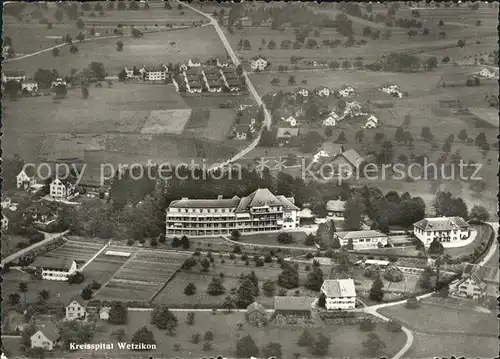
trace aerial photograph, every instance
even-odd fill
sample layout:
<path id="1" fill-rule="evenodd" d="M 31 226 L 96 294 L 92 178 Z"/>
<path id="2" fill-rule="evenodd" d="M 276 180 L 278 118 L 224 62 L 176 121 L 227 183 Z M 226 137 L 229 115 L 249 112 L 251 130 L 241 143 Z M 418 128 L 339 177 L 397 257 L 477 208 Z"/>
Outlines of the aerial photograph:
<path id="1" fill-rule="evenodd" d="M 4 1 L 2 5 L 1 126 L 1 359 L 376 359 L 495 358 L 499 352 L 499 206 L 499 2 L 457 1 L 318 2 L 244 1 L 114 0 L 110 1 Z"/>

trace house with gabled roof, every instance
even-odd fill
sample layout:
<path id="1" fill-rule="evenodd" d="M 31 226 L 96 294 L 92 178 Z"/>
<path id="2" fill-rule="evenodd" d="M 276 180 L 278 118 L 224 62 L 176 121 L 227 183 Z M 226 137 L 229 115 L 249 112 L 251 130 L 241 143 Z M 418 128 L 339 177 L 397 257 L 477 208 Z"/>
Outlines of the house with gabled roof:
<path id="1" fill-rule="evenodd" d="M 35 188 L 39 185 L 41 185 L 40 180 L 38 177 L 37 172 L 35 168 L 31 166 L 25 166 L 16 176 L 16 185 L 18 189 L 30 190 Z"/>
<path id="2" fill-rule="evenodd" d="M 65 307 L 65 319 L 66 321 L 79 320 L 83 320 L 87 317 L 87 312 L 85 304 L 81 297 L 77 296 L 74 296 Z"/>
<path id="3" fill-rule="evenodd" d="M 326 117 L 323 121 L 323 125 L 329 127 L 333 127 L 337 126 L 339 122 L 343 119 L 344 116 L 339 116 L 335 111 L 331 111 Z"/>
<path id="4" fill-rule="evenodd" d="M 201 65 L 201 61 L 197 58 L 190 58 L 188 61 L 187 67 L 191 68 L 196 67 L 200 67 Z"/>
<path id="5" fill-rule="evenodd" d="M 288 127 L 280 127 L 279 129 L 278 127 L 276 138 L 277 140 L 280 145 L 289 144 L 292 139 L 293 138 L 298 136 L 299 134 L 299 128 L 295 127 L 296 128 Z"/>
<path id="6" fill-rule="evenodd" d="M 3 70 L 2 73 L 2 83 L 4 84 L 9 81 L 16 81 L 20 82 L 26 79 L 26 75 L 25 75 L 24 71 L 16 70 Z"/>
<path id="7" fill-rule="evenodd" d="M 478 74 L 480 74 L 478 75 L 484 78 L 495 78 L 496 76 L 496 74 L 488 69 L 487 68 L 483 68 Z"/>
<path id="8" fill-rule="evenodd" d="M 364 124 L 361 127 L 364 129 L 373 129 L 378 127 L 379 125 L 379 121 L 374 115 L 370 115 L 366 120 Z"/>
<path id="9" fill-rule="evenodd" d="M 289 116 L 285 118 L 280 119 L 283 121 L 288 124 L 288 125 L 292 127 L 296 127 L 298 124 L 298 122 L 296 118 L 292 116 Z"/>
<path id="10" fill-rule="evenodd" d="M 334 233 L 334 238 L 337 238 L 342 246 L 347 246 L 352 242 L 353 246 L 353 250 L 375 249 L 384 247 L 388 242 L 388 236 L 385 234 L 377 230 L 361 230 L 359 231 L 346 231 L 338 232 Z"/>
<path id="11" fill-rule="evenodd" d="M 254 71 L 264 71 L 268 66 L 268 61 L 263 56 L 259 55 L 251 59 L 250 64 L 251 69 Z"/>
<path id="12" fill-rule="evenodd" d="M 285 296 L 274 296 L 274 315 L 278 318 L 292 317 L 299 318 L 308 318 L 311 316 L 312 302 L 310 297 L 306 297 L 300 296 L 301 297 Z"/>
<path id="13" fill-rule="evenodd" d="M 37 330 L 30 338 L 31 344 L 31 348 L 41 348 L 50 351 L 54 350 L 55 346 L 59 343 L 60 335 L 59 330 L 55 324 L 50 322 L 45 323 L 37 325 Z"/>
<path id="14" fill-rule="evenodd" d="M 49 195 L 55 199 L 67 199 L 71 197 L 75 194 L 76 190 L 75 181 L 71 178 L 64 179 L 56 177 L 49 185 L 50 191 Z"/>
<path id="15" fill-rule="evenodd" d="M 34 268 L 37 275 L 41 276 L 41 278 L 46 280 L 67 281 L 69 276 L 75 274 L 77 270 L 77 265 L 75 260 L 69 258 L 61 257 L 60 258 L 44 257 L 40 256 L 35 259 L 35 261 L 29 266 Z"/>
<path id="16" fill-rule="evenodd" d="M 440 241 L 443 247 L 452 246 L 460 241 L 469 239 L 471 232 L 470 226 L 462 217 L 435 217 L 433 218 L 425 218 L 413 224 L 414 230 L 414 234 L 427 248 L 436 239 Z"/>
<path id="17" fill-rule="evenodd" d="M 340 96 L 343 98 L 354 96 L 356 93 L 356 92 L 354 88 L 350 86 L 345 86 L 338 91 Z"/>
<path id="18" fill-rule="evenodd" d="M 296 95 L 304 97 L 308 97 L 309 95 L 309 91 L 305 88 L 300 88 L 296 90 Z"/>
<path id="19" fill-rule="evenodd" d="M 356 296 L 355 285 L 353 279 L 336 279 L 330 280 L 324 280 L 321 288 L 321 292 L 325 295 L 326 299 L 325 306 L 327 310 L 339 310 L 354 309 L 356 302 Z"/>
<path id="20" fill-rule="evenodd" d="M 1 230 L 6 230 L 8 227 L 9 221 L 6 215 L 2 212 L 1 225 Z"/>
<path id="21" fill-rule="evenodd" d="M 335 200 L 329 200 L 326 205 L 326 209 L 328 213 L 328 217 L 335 217 L 340 218 L 344 217 L 344 214 L 346 201 L 343 201 L 339 199 Z"/>
<path id="22" fill-rule="evenodd" d="M 464 267 L 460 280 L 451 294 L 451 296 L 456 297 L 476 300 L 491 296 L 498 297 L 498 268 L 481 266 L 476 264 L 467 263 Z"/>
<path id="23" fill-rule="evenodd" d="M 269 316 L 264 306 L 257 302 L 253 302 L 247 307 L 246 312 L 246 319 L 252 324 L 256 326 L 261 326 L 265 324 L 269 321 Z"/>
<path id="24" fill-rule="evenodd" d="M 315 94 L 320 97 L 328 97 L 332 95 L 333 93 L 333 91 L 329 89 L 330 88 L 323 86 L 319 86 L 321 87 L 317 87 L 314 91 Z"/>
<path id="25" fill-rule="evenodd" d="M 353 148 L 343 152 L 334 158 L 330 163 L 336 168 L 338 173 L 342 172 L 344 176 L 345 175 L 350 176 L 354 172 L 358 170 L 360 165 L 364 160 Z"/>

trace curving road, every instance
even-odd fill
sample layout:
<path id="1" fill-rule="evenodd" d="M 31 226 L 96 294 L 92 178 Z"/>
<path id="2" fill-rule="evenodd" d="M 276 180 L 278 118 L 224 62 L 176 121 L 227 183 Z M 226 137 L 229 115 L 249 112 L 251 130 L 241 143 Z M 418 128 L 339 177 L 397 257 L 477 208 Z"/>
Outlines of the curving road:
<path id="1" fill-rule="evenodd" d="M 257 92 L 246 71 L 243 69 L 243 74 L 247 87 L 249 90 L 256 103 L 264 108 L 264 122 L 260 132 L 254 141 L 247 147 L 239 152 L 227 161 L 215 165 L 210 169 L 215 169 L 224 167 L 231 163 L 240 159 L 255 148 L 258 144 L 264 126 L 271 127 L 271 116 L 267 110 L 261 98 Z M 235 53 L 216 19 L 211 15 L 203 12 L 188 4 L 190 3 L 182 2 L 183 5 L 195 12 L 207 18 L 214 27 L 235 66 L 241 65 L 241 63 Z"/>

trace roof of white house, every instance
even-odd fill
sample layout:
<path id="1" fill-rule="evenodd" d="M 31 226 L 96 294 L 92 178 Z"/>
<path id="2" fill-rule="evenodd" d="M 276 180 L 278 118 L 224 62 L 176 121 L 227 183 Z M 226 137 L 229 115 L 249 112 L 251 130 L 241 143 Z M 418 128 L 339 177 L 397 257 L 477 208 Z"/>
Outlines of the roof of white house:
<path id="1" fill-rule="evenodd" d="M 175 208 L 236 208 L 240 200 L 237 196 L 232 197 L 234 198 L 228 199 L 190 199 L 184 198 L 180 200 L 176 200 L 171 202 L 170 207 Z"/>
<path id="2" fill-rule="evenodd" d="M 334 280 L 325 280 L 322 286 L 322 290 L 327 297 L 356 297 L 355 285 L 353 279 L 336 279 Z"/>
<path id="3" fill-rule="evenodd" d="M 36 267 L 40 267 L 46 269 L 56 269 L 69 270 L 73 264 L 74 260 L 66 257 L 57 258 L 47 257 L 37 257 L 31 266 Z"/>
<path id="4" fill-rule="evenodd" d="M 300 210 L 294 204 L 294 198 L 287 198 L 281 195 L 276 196 L 270 192 L 267 188 L 259 188 L 248 196 L 242 198 L 236 210 L 238 212 L 245 211 L 253 207 L 260 207 L 274 205 L 280 205 L 287 209 Z"/>
<path id="5" fill-rule="evenodd" d="M 342 213 L 345 209 L 345 207 L 346 201 L 338 200 L 329 200 L 326 205 L 326 209 L 329 211 L 342 211 Z"/>
<path id="6" fill-rule="evenodd" d="M 251 313 L 256 311 L 264 315 L 267 315 L 267 311 L 266 310 L 261 304 L 257 302 L 254 302 L 249 305 L 248 305 L 246 309 L 247 313 Z"/>
<path id="7" fill-rule="evenodd" d="M 355 167 L 357 167 L 362 163 L 364 159 L 353 149 L 350 149 L 346 151 L 341 153 L 339 156 L 342 156 Z"/>
<path id="8" fill-rule="evenodd" d="M 55 341 L 60 337 L 59 330 L 55 324 L 51 322 L 47 322 L 42 324 L 37 325 L 37 331 L 41 331 L 44 335 L 45 337 L 54 342 Z M 33 334 L 34 335 L 37 333 Z"/>
<path id="9" fill-rule="evenodd" d="M 336 232 L 336 235 L 342 239 L 350 239 L 369 238 L 374 238 L 387 237 L 387 235 L 377 230 L 366 230 L 364 231 L 346 231 Z"/>
<path id="10" fill-rule="evenodd" d="M 434 217 L 432 218 L 426 218 L 414 223 L 414 226 L 420 229 L 425 230 L 454 230 L 459 229 L 465 227 L 469 227 L 469 225 L 463 218 L 459 217 Z"/>
<path id="11" fill-rule="evenodd" d="M 85 304 L 82 298 L 78 296 L 74 296 L 68 301 L 68 305 L 66 306 L 69 306 L 74 302 L 78 303 L 80 306 L 85 307 Z"/>
<path id="12" fill-rule="evenodd" d="M 291 128 L 280 127 L 277 131 L 277 138 L 282 138 L 287 137 L 298 136 L 299 130 L 298 128 Z"/>

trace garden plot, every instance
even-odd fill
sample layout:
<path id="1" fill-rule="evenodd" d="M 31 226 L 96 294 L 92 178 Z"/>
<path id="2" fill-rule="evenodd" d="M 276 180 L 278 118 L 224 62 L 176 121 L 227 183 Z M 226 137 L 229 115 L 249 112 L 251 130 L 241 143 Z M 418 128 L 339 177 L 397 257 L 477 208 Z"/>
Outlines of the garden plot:
<path id="1" fill-rule="evenodd" d="M 45 257 L 55 258 L 59 258 L 64 257 L 75 260 L 78 264 L 79 263 L 83 264 L 89 260 L 102 248 L 101 244 L 94 243 L 90 243 L 74 242 L 69 241 L 64 244 L 53 251 L 46 254 Z"/>

